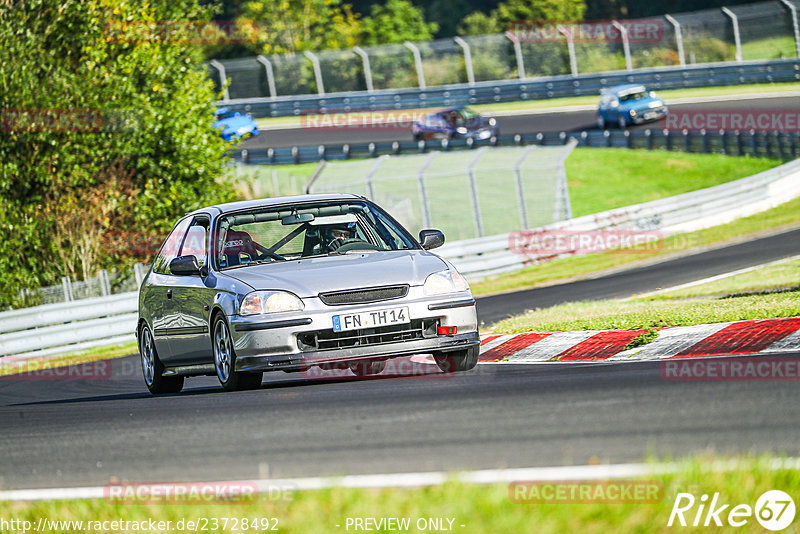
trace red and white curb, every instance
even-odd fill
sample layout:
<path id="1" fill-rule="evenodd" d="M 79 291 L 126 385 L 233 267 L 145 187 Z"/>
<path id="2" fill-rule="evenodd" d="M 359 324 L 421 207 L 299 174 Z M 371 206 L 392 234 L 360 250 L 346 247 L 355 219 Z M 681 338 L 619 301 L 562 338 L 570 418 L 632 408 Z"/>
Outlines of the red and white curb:
<path id="1" fill-rule="evenodd" d="M 800 317 L 791 318 L 752 320 L 681 327 L 670 327 L 658 329 L 658 337 L 650 343 L 630 349 L 624 349 L 632 340 L 647 330 L 582 331 L 562 332 L 531 332 L 507 335 L 485 334 L 481 336 L 481 346 L 480 363 L 531 363 L 563 361 L 635 361 L 727 355 L 784 352 L 800 350 Z"/>

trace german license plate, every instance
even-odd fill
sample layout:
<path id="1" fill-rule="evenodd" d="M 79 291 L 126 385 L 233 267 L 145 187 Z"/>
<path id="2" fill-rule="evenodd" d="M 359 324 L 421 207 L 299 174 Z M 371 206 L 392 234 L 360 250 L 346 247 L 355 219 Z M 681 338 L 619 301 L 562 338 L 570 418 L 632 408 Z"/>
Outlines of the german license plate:
<path id="1" fill-rule="evenodd" d="M 406 324 L 410 322 L 409 312 L 407 307 L 396 308 L 351 314 L 343 314 L 333 316 L 333 330 L 336 332 L 400 324 Z"/>

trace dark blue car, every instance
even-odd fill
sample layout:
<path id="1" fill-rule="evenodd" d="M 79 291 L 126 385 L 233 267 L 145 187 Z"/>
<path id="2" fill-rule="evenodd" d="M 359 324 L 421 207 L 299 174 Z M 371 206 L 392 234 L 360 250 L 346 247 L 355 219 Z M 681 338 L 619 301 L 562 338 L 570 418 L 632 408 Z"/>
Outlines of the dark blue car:
<path id="1" fill-rule="evenodd" d="M 220 131 L 223 138 L 227 141 L 234 139 L 238 139 L 249 136 L 254 136 L 259 134 L 258 125 L 251 115 L 234 112 L 225 107 L 220 107 L 214 112 L 217 119 L 213 126 Z"/>
<path id="2" fill-rule="evenodd" d="M 632 124 L 639 124 L 651 121 L 657 121 L 666 116 L 668 112 L 667 106 L 663 100 L 655 96 L 654 91 L 648 91 L 642 84 L 625 84 L 602 90 L 598 111 L 597 123 L 599 128 L 604 129 L 609 125 L 614 124 L 623 129 Z"/>
<path id="3" fill-rule="evenodd" d="M 466 107 L 454 107 L 431 113 L 414 123 L 412 128 L 414 140 L 418 141 L 423 139 L 442 138 L 452 139 L 459 138 L 487 139 L 499 135 L 499 129 L 495 119 L 484 117 Z"/>

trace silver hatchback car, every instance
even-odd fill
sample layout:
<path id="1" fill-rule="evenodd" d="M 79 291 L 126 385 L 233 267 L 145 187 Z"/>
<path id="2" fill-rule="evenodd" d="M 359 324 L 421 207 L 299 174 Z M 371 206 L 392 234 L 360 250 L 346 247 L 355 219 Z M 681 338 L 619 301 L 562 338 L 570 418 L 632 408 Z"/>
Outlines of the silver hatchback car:
<path id="1" fill-rule="evenodd" d="M 145 383 L 152 394 L 180 392 L 186 376 L 216 375 L 226 391 L 259 387 L 263 371 L 303 372 L 316 365 L 325 369 L 346 367 L 359 376 L 381 373 L 388 358 L 429 352 L 443 372 L 471 370 L 478 362 L 479 342 L 475 301 L 465 280 L 450 263 L 428 251 L 444 243 L 444 235 L 438 230 L 421 230 L 418 242 L 399 223 L 371 201 L 355 195 L 307 195 L 230 203 L 200 209 L 180 219 L 165 241 L 140 289 L 137 335 Z"/>

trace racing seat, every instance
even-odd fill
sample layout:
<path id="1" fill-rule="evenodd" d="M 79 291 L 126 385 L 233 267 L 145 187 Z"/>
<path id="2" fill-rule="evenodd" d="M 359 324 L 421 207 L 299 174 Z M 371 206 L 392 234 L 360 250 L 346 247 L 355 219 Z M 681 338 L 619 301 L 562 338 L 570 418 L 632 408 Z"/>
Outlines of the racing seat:
<path id="1" fill-rule="evenodd" d="M 240 265 L 243 259 L 245 259 L 245 263 L 249 262 L 242 256 L 247 255 L 252 261 L 257 255 L 257 250 L 251 237 L 247 232 L 242 231 L 228 230 L 223 247 L 223 252 L 226 262 L 226 266 L 233 266 Z"/>

